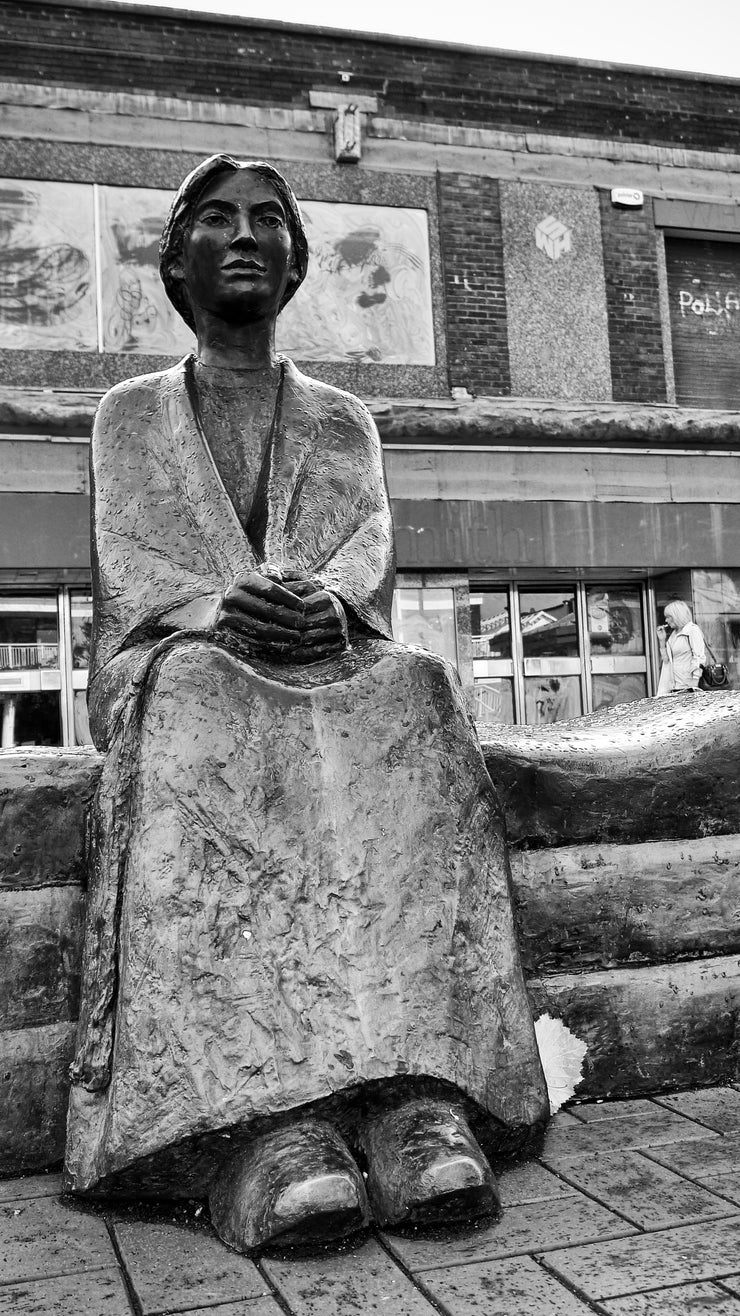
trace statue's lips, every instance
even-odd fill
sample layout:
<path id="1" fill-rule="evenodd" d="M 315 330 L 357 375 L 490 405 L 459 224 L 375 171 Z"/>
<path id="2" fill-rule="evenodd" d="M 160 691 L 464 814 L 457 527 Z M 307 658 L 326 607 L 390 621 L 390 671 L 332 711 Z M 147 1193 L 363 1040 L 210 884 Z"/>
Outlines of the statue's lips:
<path id="1" fill-rule="evenodd" d="M 266 271 L 265 267 L 253 262 L 239 260 L 225 263 L 221 267 L 222 272 L 231 276 L 254 277 L 264 275 Z"/>

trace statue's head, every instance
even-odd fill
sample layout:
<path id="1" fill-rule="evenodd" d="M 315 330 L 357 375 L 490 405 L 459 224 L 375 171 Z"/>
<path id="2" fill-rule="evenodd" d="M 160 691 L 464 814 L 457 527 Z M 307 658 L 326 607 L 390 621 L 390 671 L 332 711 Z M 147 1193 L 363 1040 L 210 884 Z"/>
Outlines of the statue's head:
<path id="1" fill-rule="evenodd" d="M 287 274 L 277 311 L 289 301 L 305 278 L 308 262 L 308 244 L 305 230 L 295 195 L 283 176 L 271 164 L 260 161 L 239 161 L 224 153 L 207 158 L 184 179 L 173 201 L 164 227 L 159 250 L 160 274 L 168 297 L 190 328 L 195 330 L 195 319 L 184 268 L 187 243 L 201 202 L 218 191 L 218 182 L 248 171 L 250 178 L 261 184 L 266 196 L 274 193 L 285 215 L 285 225 L 290 241 Z"/>

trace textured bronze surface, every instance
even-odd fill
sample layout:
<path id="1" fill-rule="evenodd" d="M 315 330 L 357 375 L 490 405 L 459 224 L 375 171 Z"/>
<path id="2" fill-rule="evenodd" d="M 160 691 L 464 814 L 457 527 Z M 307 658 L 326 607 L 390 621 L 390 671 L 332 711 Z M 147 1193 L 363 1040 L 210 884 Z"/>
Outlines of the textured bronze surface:
<path id="1" fill-rule="evenodd" d="M 461 1109 L 453 1103 L 420 1098 L 378 1115 L 369 1122 L 363 1133 L 363 1145 L 368 1165 L 368 1191 L 375 1221 L 385 1225 L 451 1222 L 495 1214 L 500 1208 L 498 1193 L 490 1166 L 470 1130 Z"/>
<path id="2" fill-rule="evenodd" d="M 254 1138 L 246 1149 L 229 1160 L 210 1188 L 209 1201 L 212 1222 L 220 1238 L 235 1250 L 249 1252 L 272 1243 L 287 1244 L 325 1235 L 339 1238 L 364 1227 L 371 1217 L 362 1176 L 345 1143 L 329 1122 L 305 1119 L 269 1134 Z"/>
<path id="3" fill-rule="evenodd" d="M 305 273 L 305 238 L 292 194 L 269 166 L 245 169 L 221 156 L 199 167 L 182 186 L 165 229 L 161 265 L 168 295 L 197 330 L 199 355 L 166 372 L 122 383 L 102 400 L 92 448 L 95 617 L 89 699 L 94 741 L 108 752 L 95 804 L 78 1051 L 72 1072 L 66 1182 L 76 1191 L 140 1187 L 171 1195 L 206 1190 L 217 1173 L 240 1201 L 260 1197 L 257 1168 L 229 1174 L 229 1156 L 307 1112 L 343 1119 L 341 1106 L 372 1085 L 376 1110 L 398 1082 L 444 1083 L 488 1125 L 519 1134 L 546 1118 L 547 1098 L 513 929 L 507 860 L 496 801 L 455 674 L 441 659 L 391 643 L 392 531 L 377 430 L 359 399 L 307 378 L 274 354 L 274 319 Z M 324 1210 L 327 1232 L 345 1227 Z"/>
<path id="4" fill-rule="evenodd" d="M 631 841 L 727 834 L 740 831 L 740 795 L 737 788 L 740 745 L 740 692 L 719 691 L 709 694 L 698 692 L 640 701 L 547 727 L 487 725 L 480 730 L 484 757 L 505 811 L 509 840 L 516 845 L 542 846 L 611 840 Z"/>

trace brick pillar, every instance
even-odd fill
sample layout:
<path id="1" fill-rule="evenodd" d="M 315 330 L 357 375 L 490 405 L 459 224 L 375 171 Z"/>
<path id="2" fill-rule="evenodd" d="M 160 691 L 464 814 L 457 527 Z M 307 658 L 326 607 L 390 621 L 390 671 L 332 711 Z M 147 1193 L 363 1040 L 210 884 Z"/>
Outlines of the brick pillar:
<path id="1" fill-rule="evenodd" d="M 642 209 L 619 209 L 612 206 L 609 193 L 600 190 L 600 199 L 613 393 L 614 401 L 666 402 L 666 384 L 661 321 L 655 230 L 649 203 Z"/>
<path id="2" fill-rule="evenodd" d="M 447 314 L 448 364 L 450 387 L 466 387 L 471 393 L 493 396 L 507 395 L 511 392 L 509 366 L 499 191 L 497 180 L 467 174 L 440 174 L 438 180 L 441 240 Z"/>

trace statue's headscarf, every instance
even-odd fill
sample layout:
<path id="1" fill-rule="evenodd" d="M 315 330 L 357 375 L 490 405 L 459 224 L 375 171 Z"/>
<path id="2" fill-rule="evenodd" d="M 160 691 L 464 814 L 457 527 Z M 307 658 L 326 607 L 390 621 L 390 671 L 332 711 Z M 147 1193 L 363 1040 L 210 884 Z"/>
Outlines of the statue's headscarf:
<path id="1" fill-rule="evenodd" d="M 216 154 L 203 161 L 184 179 L 173 201 L 165 223 L 159 248 L 159 270 L 168 298 L 191 329 L 195 329 L 194 317 L 184 281 L 173 274 L 173 267 L 181 259 L 185 235 L 192 219 L 193 210 L 199 198 L 214 178 L 222 173 L 248 169 L 262 176 L 275 190 L 285 209 L 288 228 L 292 241 L 295 278 L 290 278 L 279 310 L 289 301 L 305 278 L 308 264 L 308 244 L 305 230 L 295 195 L 283 176 L 269 163 L 261 161 L 240 161 L 226 154 Z"/>

